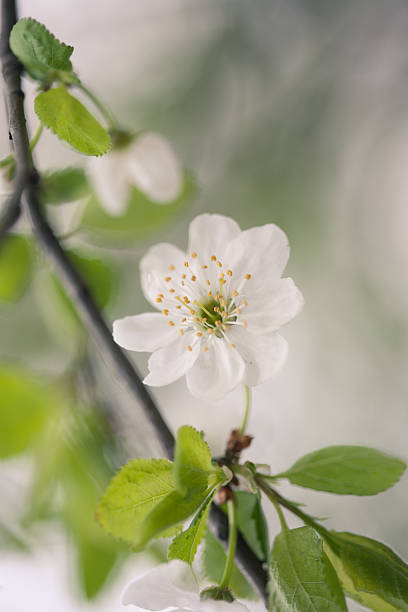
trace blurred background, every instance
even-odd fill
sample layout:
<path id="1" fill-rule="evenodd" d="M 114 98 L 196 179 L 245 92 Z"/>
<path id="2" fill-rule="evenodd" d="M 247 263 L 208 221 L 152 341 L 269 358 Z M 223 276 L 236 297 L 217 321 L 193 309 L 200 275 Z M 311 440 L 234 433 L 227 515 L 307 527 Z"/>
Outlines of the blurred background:
<path id="1" fill-rule="evenodd" d="M 94 288 L 108 320 L 150 310 L 141 293 L 137 262 L 150 245 L 165 240 L 186 248 L 188 224 L 200 212 L 215 212 L 233 216 L 243 228 L 273 222 L 285 229 L 292 247 L 287 271 L 305 295 L 305 311 L 282 332 L 290 346 L 289 360 L 280 375 L 254 390 L 254 406 L 248 429 L 256 437 L 246 458 L 271 464 L 273 472 L 280 472 L 305 453 L 330 444 L 363 444 L 407 458 L 408 334 L 408 177 L 408 6 L 399 0 L 346 0 L 340 3 L 315 0 L 134 0 L 117 3 L 89 0 L 21 0 L 18 13 L 42 21 L 61 40 L 74 46 L 73 62 L 83 81 L 99 94 L 126 127 L 159 131 L 170 139 L 190 174 L 185 195 L 169 207 L 152 205 L 135 192 L 125 217 L 112 219 L 92 199 L 46 207 L 59 233 L 75 230 L 65 244 Z M 50 269 L 29 238 L 27 222 L 20 221 L 21 234 L 0 257 L 0 430 L 0 479 L 2 490 L 0 514 L 0 612 L 121 610 L 120 593 L 129 580 L 163 558 L 163 549 L 156 545 L 148 555 L 132 554 L 105 536 L 93 520 L 93 509 L 112 472 L 130 456 L 148 456 L 158 451 L 150 430 L 95 345 L 87 337 Z M 401 557 L 408 559 L 407 478 L 390 491 L 373 498 L 338 497 L 282 486 L 296 501 L 305 502 L 313 516 L 325 516 L 330 527 L 371 536 L 392 546 Z M 171 429 L 187 423 L 204 429 L 214 454 L 221 453 L 229 430 L 240 421 L 244 398 L 238 389 L 216 405 L 191 398 L 183 381 L 152 391 Z M 44 134 L 35 152 L 38 165 L 43 172 L 69 165 L 83 167 L 86 161 L 48 133 Z M 26 105 L 31 134 L 37 128 L 31 107 L 35 86 L 26 79 Z M 8 154 L 7 129 L 2 108 L 0 155 Z M 143 375 L 146 371 L 147 354 L 131 355 Z M 279 530 L 274 514 L 269 512 L 271 535 Z M 350 610 L 362 609 L 350 602 Z"/>

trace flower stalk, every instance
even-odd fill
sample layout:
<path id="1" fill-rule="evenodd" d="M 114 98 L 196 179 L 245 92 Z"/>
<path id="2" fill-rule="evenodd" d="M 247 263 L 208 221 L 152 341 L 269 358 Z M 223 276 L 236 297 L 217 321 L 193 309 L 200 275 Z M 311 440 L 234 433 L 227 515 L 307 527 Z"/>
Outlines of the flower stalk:
<path id="1" fill-rule="evenodd" d="M 238 530 L 237 525 L 236 499 L 234 498 L 228 500 L 227 505 L 229 532 L 229 539 L 226 563 L 220 584 L 220 588 L 226 588 L 230 586 L 231 575 L 233 567 L 237 543 Z"/>
<path id="2" fill-rule="evenodd" d="M 250 411 L 251 407 L 251 389 L 247 386 L 249 385 L 243 385 L 244 391 L 245 402 L 244 415 L 241 425 L 238 432 L 241 436 L 245 433 L 248 421 Z"/>

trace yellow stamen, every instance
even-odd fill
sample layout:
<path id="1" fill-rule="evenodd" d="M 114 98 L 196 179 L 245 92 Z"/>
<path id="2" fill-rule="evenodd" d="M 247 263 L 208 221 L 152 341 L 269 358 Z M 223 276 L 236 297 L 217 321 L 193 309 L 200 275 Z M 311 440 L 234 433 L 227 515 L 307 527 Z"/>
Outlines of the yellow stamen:
<path id="1" fill-rule="evenodd" d="M 230 344 L 229 342 L 229 346 L 233 348 L 237 347 L 236 346 L 235 344 L 231 342 Z"/>
<path id="2" fill-rule="evenodd" d="M 175 293 L 175 289 L 170 289 L 169 292 L 171 293 Z"/>
<path id="3" fill-rule="evenodd" d="M 237 297 L 238 295 L 238 291 L 234 290 L 233 292 L 232 290 L 232 295 L 233 297 Z"/>
<path id="4" fill-rule="evenodd" d="M 196 281 L 196 277 L 194 274 L 191 278 L 191 281 L 195 282 Z"/>
<path id="5" fill-rule="evenodd" d="M 185 261 L 184 264 L 185 267 L 188 267 L 189 265 L 188 261 Z"/>
<path id="6" fill-rule="evenodd" d="M 211 284 L 209 280 L 206 281 L 207 286 L 210 286 Z"/>
<path id="7" fill-rule="evenodd" d="M 232 272 L 230 269 L 226 271 L 227 275 L 231 277 L 232 276 Z"/>
<path id="8" fill-rule="evenodd" d="M 191 257 L 194 258 L 198 257 L 197 256 L 197 254 L 198 253 L 195 252 L 191 253 Z"/>
<path id="9" fill-rule="evenodd" d="M 251 274 L 246 274 L 245 277 L 245 279 L 249 280 L 251 278 Z"/>
<path id="10" fill-rule="evenodd" d="M 211 257 L 211 261 L 214 261 L 212 262 L 216 261 L 216 256 L 212 255 Z"/>
<path id="11" fill-rule="evenodd" d="M 162 312 L 163 315 L 168 316 L 169 312 L 169 311 L 168 309 L 164 309 Z"/>
<path id="12" fill-rule="evenodd" d="M 169 320 L 168 323 L 170 326 L 174 326 L 175 324 L 173 321 Z"/>
<path id="13" fill-rule="evenodd" d="M 222 263 L 219 261 L 217 261 L 217 266 L 221 268 L 222 267 Z"/>
<path id="14" fill-rule="evenodd" d="M 157 299 L 156 297 L 156 302 L 159 303 L 163 302 L 162 301 L 162 300 L 159 296 Z"/>
<path id="15" fill-rule="evenodd" d="M 187 350 L 191 352 L 192 350 L 192 348 L 189 344 L 187 347 Z"/>
<path id="16" fill-rule="evenodd" d="M 209 267 L 207 265 L 203 265 L 202 267 L 203 269 L 207 269 Z"/>
<path id="17" fill-rule="evenodd" d="M 168 276 L 164 278 L 165 282 L 168 282 L 172 279 L 170 278 L 172 277 Z"/>
<path id="18" fill-rule="evenodd" d="M 202 335 L 202 333 L 201 332 L 197 332 L 196 335 L 197 337 L 201 337 Z"/>
<path id="19" fill-rule="evenodd" d="M 186 274 L 182 274 L 181 278 L 184 279 L 186 279 Z"/>
<path id="20" fill-rule="evenodd" d="M 183 329 L 180 329 L 179 331 L 179 335 L 182 336 L 184 333 Z"/>
<path id="21" fill-rule="evenodd" d="M 203 347 L 202 350 L 203 352 L 207 352 L 208 351 L 208 347 Z"/>
<path id="22" fill-rule="evenodd" d="M 175 266 L 173 265 L 169 265 L 169 270 L 174 271 L 175 270 Z"/>

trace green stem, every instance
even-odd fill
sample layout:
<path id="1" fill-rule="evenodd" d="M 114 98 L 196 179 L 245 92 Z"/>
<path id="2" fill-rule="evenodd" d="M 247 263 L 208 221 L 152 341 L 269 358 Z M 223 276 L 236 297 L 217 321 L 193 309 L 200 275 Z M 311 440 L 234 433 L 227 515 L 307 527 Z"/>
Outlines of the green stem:
<path id="1" fill-rule="evenodd" d="M 314 520 L 311 516 L 304 512 L 293 503 L 282 496 L 265 481 L 262 476 L 257 476 L 256 481 L 259 486 L 276 508 L 277 505 L 282 506 L 287 509 L 298 517 L 307 525 L 312 527 L 324 538 L 328 540 L 332 539 L 330 532 Z"/>
<path id="2" fill-rule="evenodd" d="M 220 588 L 228 588 L 230 583 L 231 575 L 233 567 L 237 542 L 237 532 L 238 534 L 237 524 L 236 503 L 235 499 L 230 499 L 227 503 L 229 530 L 229 539 L 226 563 L 223 575 L 220 584 Z"/>
<path id="3" fill-rule="evenodd" d="M 31 153 L 33 151 L 39 140 L 43 130 L 43 125 L 44 124 L 40 123 L 35 134 L 33 138 L 30 142 L 29 148 Z"/>
<path id="4" fill-rule="evenodd" d="M 238 432 L 240 435 L 244 434 L 246 429 L 249 416 L 249 414 L 251 406 L 251 392 L 250 388 L 246 385 L 244 385 L 245 404 L 244 415 L 241 425 Z"/>
<path id="5" fill-rule="evenodd" d="M 271 499 L 272 502 L 278 515 L 279 519 L 282 529 L 282 531 L 286 531 L 288 530 L 288 526 L 285 519 L 284 515 L 279 504 L 275 499 Z"/>
<path id="6" fill-rule="evenodd" d="M 109 129 L 114 130 L 118 130 L 118 124 L 115 118 L 112 113 L 100 100 L 93 92 L 81 83 L 80 82 L 75 84 L 93 103 L 97 107 L 101 114 L 105 119 L 108 125 Z"/>

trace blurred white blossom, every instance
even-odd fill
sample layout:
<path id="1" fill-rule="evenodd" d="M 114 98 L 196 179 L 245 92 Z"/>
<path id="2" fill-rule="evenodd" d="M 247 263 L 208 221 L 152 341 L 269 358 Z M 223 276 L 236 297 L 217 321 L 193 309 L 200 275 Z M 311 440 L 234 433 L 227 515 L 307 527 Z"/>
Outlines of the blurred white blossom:
<path id="1" fill-rule="evenodd" d="M 204 214 L 197 217 L 190 225 L 187 255 L 171 244 L 161 243 L 151 248 L 140 263 L 142 286 L 146 298 L 162 313 L 147 313 L 123 318 L 114 322 L 113 332 L 115 341 L 128 350 L 153 352 L 148 363 L 150 372 L 143 382 L 153 386 L 167 385 L 186 374 L 187 386 L 193 395 L 206 399 L 216 399 L 225 395 L 241 382 L 253 387 L 272 377 L 284 363 L 287 355 L 287 341 L 277 333 L 278 329 L 298 314 L 303 304 L 303 297 L 291 278 L 280 278 L 289 257 L 289 245 L 286 235 L 276 225 L 270 224 L 242 231 L 233 219 L 219 215 Z"/>
<path id="2" fill-rule="evenodd" d="M 167 564 L 158 566 L 143 576 L 135 580 L 128 585 L 123 595 L 122 604 L 136 606 L 145 610 L 158 612 L 171 607 L 177 608 L 176 612 L 186 611 L 199 612 L 248 612 L 248 608 L 237 601 L 231 602 L 209 600 L 201 601 L 197 585 L 193 580 L 191 571 L 186 564 L 180 561 L 174 560 Z"/>
<path id="3" fill-rule="evenodd" d="M 131 186 L 137 187 L 149 200 L 158 204 L 167 204 L 175 200 L 181 193 L 183 186 L 183 169 L 177 155 L 169 141 L 159 134 L 151 132 L 141 132 L 128 143 L 113 149 L 104 156 L 90 158 L 88 164 L 89 175 L 97 196 L 101 204 L 110 215 L 119 216 L 125 213 L 129 200 Z"/>

